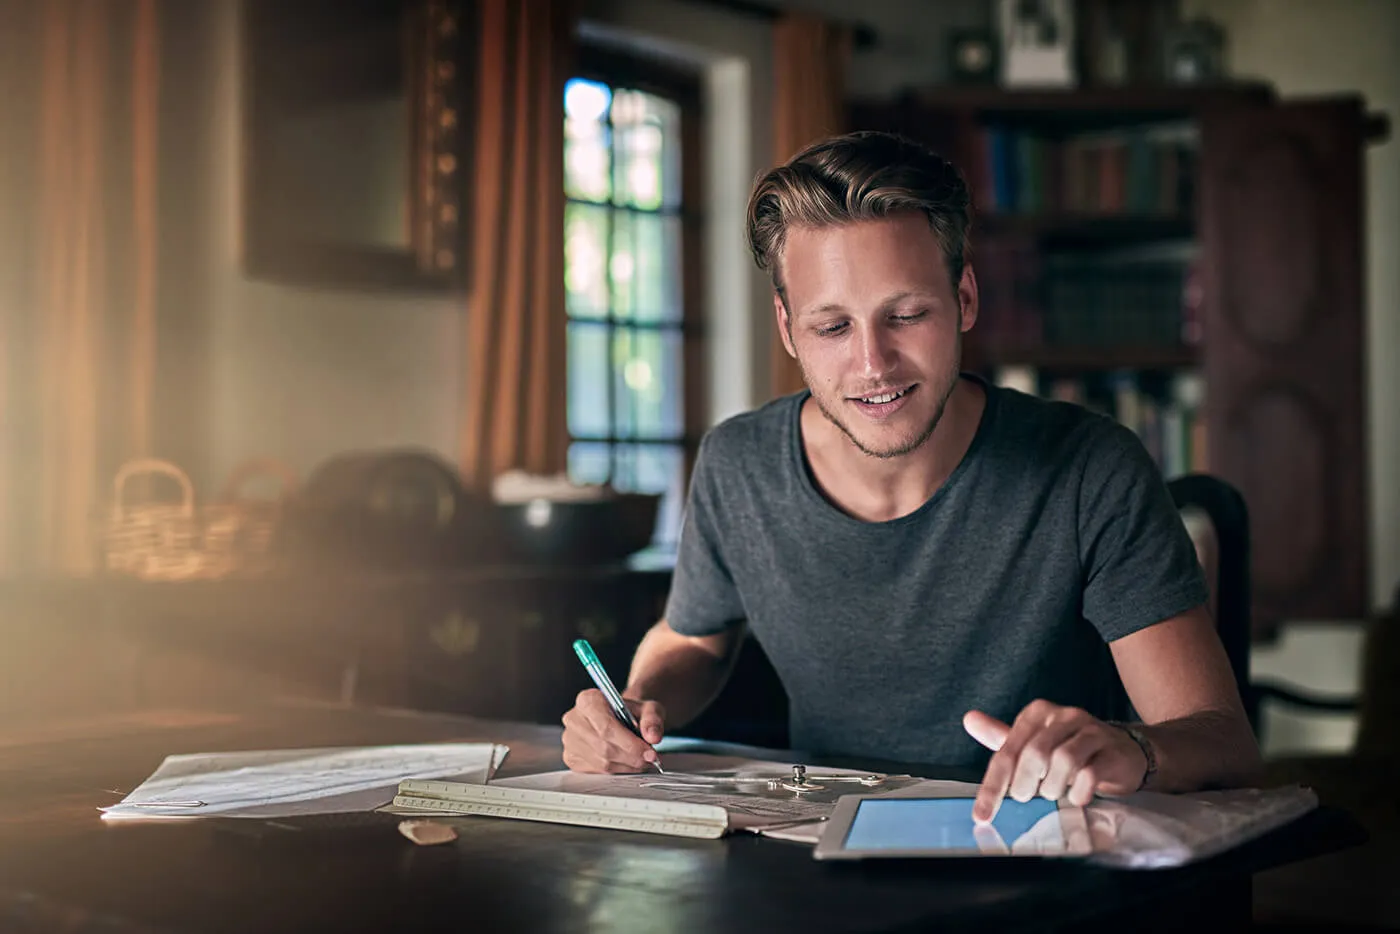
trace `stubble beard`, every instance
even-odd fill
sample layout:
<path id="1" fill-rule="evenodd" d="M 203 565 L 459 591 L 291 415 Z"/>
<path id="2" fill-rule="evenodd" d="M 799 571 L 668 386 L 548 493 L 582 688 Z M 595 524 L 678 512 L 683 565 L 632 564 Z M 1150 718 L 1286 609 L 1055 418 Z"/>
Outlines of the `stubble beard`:
<path id="1" fill-rule="evenodd" d="M 816 403 L 821 414 L 833 425 L 842 432 L 855 448 L 865 455 L 880 459 L 892 459 L 909 454 L 919 449 L 932 435 L 940 423 L 948 402 L 960 378 L 961 364 L 961 337 L 959 333 L 954 365 L 945 386 L 940 387 L 940 394 L 935 408 L 923 429 L 902 443 L 890 448 L 877 449 L 867 446 L 833 410 L 829 409 L 817 392 L 811 392 L 811 397 Z M 799 357 L 798 363 L 809 388 L 813 385 Z M 921 390 L 932 388 L 925 384 L 920 386 Z"/>

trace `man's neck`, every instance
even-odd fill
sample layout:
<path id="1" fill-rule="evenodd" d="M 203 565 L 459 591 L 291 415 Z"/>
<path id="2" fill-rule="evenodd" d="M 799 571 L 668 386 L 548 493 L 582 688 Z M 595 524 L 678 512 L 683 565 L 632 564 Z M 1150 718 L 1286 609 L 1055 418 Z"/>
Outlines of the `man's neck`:
<path id="1" fill-rule="evenodd" d="M 941 487 L 964 457 L 976 433 L 986 402 L 986 392 L 973 380 L 959 379 L 948 399 L 943 415 L 932 434 L 914 452 L 885 460 L 860 451 L 840 429 L 830 422 L 809 397 L 801 414 L 802 444 L 817 486 L 832 503 L 850 515 L 865 521 L 887 521 L 915 511 Z"/>

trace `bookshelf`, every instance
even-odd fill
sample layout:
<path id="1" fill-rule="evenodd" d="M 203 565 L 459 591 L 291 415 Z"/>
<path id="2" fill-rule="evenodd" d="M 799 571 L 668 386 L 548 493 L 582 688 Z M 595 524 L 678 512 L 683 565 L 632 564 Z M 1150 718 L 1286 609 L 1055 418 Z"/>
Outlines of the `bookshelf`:
<path id="1" fill-rule="evenodd" d="M 848 116 L 852 128 L 892 130 L 928 143 L 954 160 L 968 180 L 975 208 L 969 251 L 981 291 L 982 310 L 964 345 L 965 366 L 1004 384 L 1105 410 L 1138 432 L 1168 477 L 1196 471 L 1219 475 L 1241 490 L 1252 513 L 1254 626 L 1262 634 L 1287 618 L 1360 618 L 1367 609 L 1362 256 L 1365 145 L 1387 129 L 1355 96 L 1282 101 L 1266 83 L 1233 83 L 1207 87 L 1110 87 L 1032 90 L 976 87 L 914 88 L 892 99 L 852 101 Z"/>

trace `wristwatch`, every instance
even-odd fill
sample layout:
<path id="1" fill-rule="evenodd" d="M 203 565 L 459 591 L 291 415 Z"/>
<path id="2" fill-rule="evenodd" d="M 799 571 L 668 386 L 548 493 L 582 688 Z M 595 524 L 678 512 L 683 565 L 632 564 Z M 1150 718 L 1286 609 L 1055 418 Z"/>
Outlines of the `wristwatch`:
<path id="1" fill-rule="evenodd" d="M 1139 746 L 1146 760 L 1146 768 L 1138 790 L 1145 788 L 1157 770 L 1157 763 L 1154 749 L 1151 742 L 1139 726 L 1135 724 L 1116 721 L 1111 721 L 1111 725 L 1115 726 L 1122 730 Z"/>

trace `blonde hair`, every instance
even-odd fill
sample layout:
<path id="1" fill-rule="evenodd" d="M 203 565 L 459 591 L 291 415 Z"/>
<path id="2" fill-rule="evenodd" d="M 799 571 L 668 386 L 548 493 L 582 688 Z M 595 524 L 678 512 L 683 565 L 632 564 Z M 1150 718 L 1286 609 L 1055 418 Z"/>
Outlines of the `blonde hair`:
<path id="1" fill-rule="evenodd" d="M 759 179 L 749 200 L 747 230 L 749 245 L 758 267 L 770 271 L 776 292 L 787 302 L 778 264 L 790 227 L 820 228 L 887 217 L 898 212 L 916 210 L 925 214 L 944 255 L 955 290 L 962 275 L 972 211 L 967 185 L 956 168 L 932 150 L 903 137 L 885 132 L 860 131 L 815 142 Z"/>

